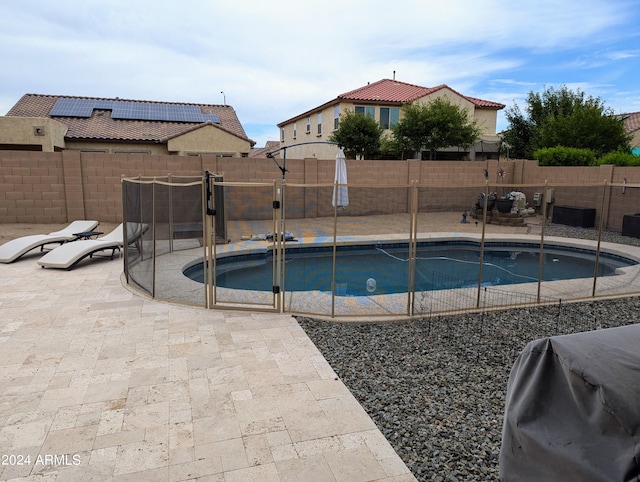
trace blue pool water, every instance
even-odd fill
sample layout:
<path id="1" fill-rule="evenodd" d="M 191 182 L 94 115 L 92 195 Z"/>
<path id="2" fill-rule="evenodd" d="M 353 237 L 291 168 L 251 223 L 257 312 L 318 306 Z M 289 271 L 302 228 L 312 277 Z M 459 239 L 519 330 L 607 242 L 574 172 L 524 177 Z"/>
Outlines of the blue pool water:
<path id="1" fill-rule="evenodd" d="M 336 294 L 342 296 L 364 296 L 374 294 L 402 293 L 408 291 L 408 244 L 384 245 L 338 247 L 336 259 Z M 480 252 L 478 243 L 454 241 L 456 242 L 419 243 L 417 251 L 415 290 L 421 291 L 478 286 Z M 482 285 L 490 286 L 537 282 L 539 266 L 539 246 L 528 244 L 485 243 Z M 285 281 L 283 289 L 287 291 L 331 291 L 332 267 L 332 248 L 291 248 L 286 249 L 284 269 Z M 234 289 L 272 291 L 273 267 L 271 252 L 265 254 L 233 256 L 218 260 L 216 282 L 218 286 Z M 593 277 L 595 265 L 595 252 L 574 248 L 545 247 L 541 281 L 546 281 Z M 600 253 L 598 276 L 614 275 L 616 268 L 638 264 L 632 260 L 618 256 Z M 185 270 L 184 274 L 195 281 L 203 282 L 203 264 L 199 263 Z"/>

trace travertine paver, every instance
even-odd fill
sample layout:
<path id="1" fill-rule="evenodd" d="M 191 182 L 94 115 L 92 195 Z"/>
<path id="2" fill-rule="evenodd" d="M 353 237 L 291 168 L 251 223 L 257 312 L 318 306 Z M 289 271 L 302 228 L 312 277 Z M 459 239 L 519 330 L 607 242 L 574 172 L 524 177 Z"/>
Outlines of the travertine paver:
<path id="1" fill-rule="evenodd" d="M 278 314 L 216 311 L 155 301 L 138 296 L 121 285 L 122 260 L 94 260 L 69 272 L 39 268 L 35 255 L 0 268 L 0 480 L 115 480 L 297 481 L 415 480 L 376 427 L 292 317 Z"/>
<path id="2" fill-rule="evenodd" d="M 0 264 L 0 480 L 129 481 L 161 480 L 242 481 L 299 481 L 416 480 L 293 318 L 277 314 L 217 311 L 144 299 L 121 285 L 122 260 L 87 262 L 71 272 L 41 269 L 36 263 L 37 253 L 10 265 Z M 371 232 L 405 232 L 407 223 L 385 216 L 338 224 L 347 236 Z M 419 221 L 418 232 L 447 230 L 463 233 L 479 232 L 476 224 L 460 225 L 458 215 L 436 214 L 431 226 Z M 290 224 L 300 238 L 326 235 L 326 226 L 314 219 Z M 237 237 L 262 230 L 261 225 L 236 223 L 230 226 L 230 235 Z M 551 282 L 554 286 L 574 293 L 578 282 L 586 294 L 590 292 L 591 280 Z M 536 225 L 518 228 L 488 227 L 494 233 L 534 233 Z M 613 290 L 620 279 L 599 279 L 598 290 Z M 636 271 L 623 279 L 635 281 Z"/>

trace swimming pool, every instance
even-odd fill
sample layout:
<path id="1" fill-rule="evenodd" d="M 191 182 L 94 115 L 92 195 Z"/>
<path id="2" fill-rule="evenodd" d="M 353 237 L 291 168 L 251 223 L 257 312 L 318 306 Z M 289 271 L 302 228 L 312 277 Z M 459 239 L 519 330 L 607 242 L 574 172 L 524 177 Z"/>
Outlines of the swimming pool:
<path id="1" fill-rule="evenodd" d="M 335 294 L 339 296 L 357 296 L 380 295 L 407 292 L 409 287 L 409 245 L 405 243 L 378 244 L 337 246 Z M 422 291 L 474 287 L 478 285 L 480 261 L 480 243 L 467 241 L 418 242 L 416 254 L 415 291 Z M 539 245 L 528 243 L 486 242 L 482 267 L 482 286 L 494 286 L 538 282 L 539 263 Z M 287 247 L 284 266 L 285 282 L 284 291 L 319 291 L 330 292 L 332 288 L 332 246 L 318 247 Z M 272 291 L 273 267 L 271 250 L 261 253 L 243 254 L 224 257 L 217 260 L 216 284 L 220 287 L 243 290 Z M 593 277 L 595 268 L 595 252 L 588 249 L 545 245 L 542 266 L 541 282 Z M 599 253 L 598 277 L 615 275 L 617 269 L 638 264 L 635 260 L 607 253 Z M 186 277 L 203 283 L 203 265 L 201 261 L 183 270 Z"/>

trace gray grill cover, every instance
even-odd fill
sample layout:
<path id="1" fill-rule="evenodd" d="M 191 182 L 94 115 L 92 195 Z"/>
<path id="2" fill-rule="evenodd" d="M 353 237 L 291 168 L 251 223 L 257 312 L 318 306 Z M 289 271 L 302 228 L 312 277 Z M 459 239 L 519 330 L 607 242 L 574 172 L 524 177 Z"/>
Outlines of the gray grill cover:
<path id="1" fill-rule="evenodd" d="M 554 337 L 532 341 L 520 354 L 513 367 L 508 382 L 500 462 L 500 480 L 505 481 L 640 481 L 640 324 L 616 328 Z"/>

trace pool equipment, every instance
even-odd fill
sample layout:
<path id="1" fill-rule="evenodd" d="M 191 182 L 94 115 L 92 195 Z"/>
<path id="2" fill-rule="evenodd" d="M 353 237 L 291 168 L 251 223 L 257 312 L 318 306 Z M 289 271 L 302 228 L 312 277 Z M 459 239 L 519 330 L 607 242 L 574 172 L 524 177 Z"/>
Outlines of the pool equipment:
<path id="1" fill-rule="evenodd" d="M 377 290 L 376 289 L 377 284 L 375 279 L 373 278 L 369 278 L 366 282 L 366 288 L 367 292 L 372 293 L 373 293 Z"/>

